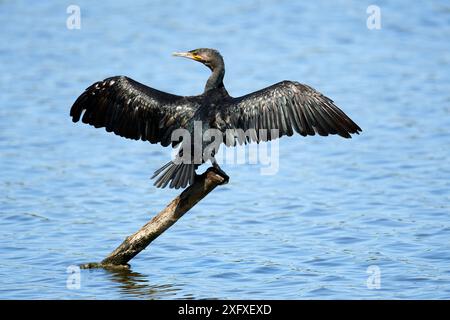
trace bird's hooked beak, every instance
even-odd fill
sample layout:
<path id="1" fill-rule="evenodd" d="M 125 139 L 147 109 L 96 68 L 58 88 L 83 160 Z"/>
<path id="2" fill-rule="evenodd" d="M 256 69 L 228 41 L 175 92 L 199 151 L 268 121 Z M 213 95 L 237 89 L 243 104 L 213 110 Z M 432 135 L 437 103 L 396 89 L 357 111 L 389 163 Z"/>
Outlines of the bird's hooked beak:
<path id="1" fill-rule="evenodd" d="M 203 59 L 200 55 L 194 54 L 190 52 L 175 52 L 171 55 L 175 56 L 188 58 L 193 60 L 202 62 L 203 60 Z"/>

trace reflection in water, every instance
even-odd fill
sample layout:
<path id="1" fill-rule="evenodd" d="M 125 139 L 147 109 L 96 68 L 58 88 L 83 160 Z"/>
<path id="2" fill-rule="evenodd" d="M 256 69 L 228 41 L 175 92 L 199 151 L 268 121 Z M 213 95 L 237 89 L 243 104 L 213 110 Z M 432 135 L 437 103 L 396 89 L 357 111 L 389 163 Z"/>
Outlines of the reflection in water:
<path id="1" fill-rule="evenodd" d="M 150 284 L 146 276 L 140 273 L 133 271 L 130 269 L 109 269 L 108 272 L 111 280 L 119 285 L 118 287 L 122 293 L 130 298 L 149 299 L 158 299 L 166 297 L 172 297 L 176 295 L 176 292 L 182 289 L 178 286 L 171 284 L 154 285 Z"/>

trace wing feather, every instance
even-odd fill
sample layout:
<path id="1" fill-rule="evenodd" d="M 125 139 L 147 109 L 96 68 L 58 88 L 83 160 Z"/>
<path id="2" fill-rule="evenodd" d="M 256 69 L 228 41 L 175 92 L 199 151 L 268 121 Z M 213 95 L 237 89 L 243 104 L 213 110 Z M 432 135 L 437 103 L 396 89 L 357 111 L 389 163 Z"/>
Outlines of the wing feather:
<path id="1" fill-rule="evenodd" d="M 83 123 L 90 124 L 97 128 L 105 127 L 106 131 L 111 132 L 123 137 L 137 140 L 141 139 L 154 143 L 160 143 L 164 146 L 170 145 L 173 130 L 186 127 L 200 105 L 197 97 L 182 97 L 159 91 L 144 85 L 130 78 L 122 76 L 116 76 L 95 83 L 88 87 L 77 99 L 71 108 L 70 115 L 75 123 L 81 119 Z"/>
<path id="2" fill-rule="evenodd" d="M 324 136 L 331 134 L 337 134 L 348 139 L 353 134 L 358 134 L 363 130 L 353 121 L 327 97 L 309 86 L 291 81 L 284 81 L 261 90 L 238 98 L 234 98 L 225 106 L 221 110 L 217 116 L 218 128 L 224 131 L 228 128 L 245 130 L 252 129 L 257 133 L 249 133 L 248 136 L 254 137 L 257 142 L 278 138 L 271 135 L 270 129 L 279 129 L 279 137 L 284 135 L 291 136 L 296 132 L 304 136 L 318 134 Z M 258 131 L 261 129 L 267 129 L 267 139 Z M 245 141 L 255 141 L 251 138 Z"/>

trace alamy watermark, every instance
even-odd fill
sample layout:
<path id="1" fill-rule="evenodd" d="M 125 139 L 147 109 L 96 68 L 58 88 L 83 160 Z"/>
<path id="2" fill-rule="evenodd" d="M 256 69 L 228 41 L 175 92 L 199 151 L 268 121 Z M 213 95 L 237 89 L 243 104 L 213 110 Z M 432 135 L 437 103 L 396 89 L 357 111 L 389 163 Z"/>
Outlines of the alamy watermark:
<path id="1" fill-rule="evenodd" d="M 212 162 L 232 164 L 259 164 L 263 165 L 260 170 L 261 175 L 273 175 L 277 173 L 279 169 L 279 130 L 275 129 L 268 130 L 266 129 L 249 129 L 245 131 L 241 129 L 225 129 L 225 131 L 213 128 L 209 128 L 201 121 L 194 121 L 193 130 L 189 130 L 182 128 L 177 129 L 172 132 L 171 141 L 176 144 L 180 142 L 180 147 L 174 151 L 173 157 L 173 162 L 177 164 L 201 164 L 209 160 Z M 219 148 L 222 144 L 236 148 Z M 239 146 L 252 142 L 247 148 Z M 259 143 L 271 140 L 271 143 Z"/>
<path id="2" fill-rule="evenodd" d="M 369 15 L 366 21 L 366 25 L 369 30 L 377 30 L 381 29 L 381 10 L 379 6 L 375 5 L 369 5 L 366 10 L 366 13 Z"/>
<path id="3" fill-rule="evenodd" d="M 381 271 L 378 265 L 370 265 L 365 272 L 369 274 L 369 275 L 366 281 L 366 285 L 368 289 L 380 289 L 381 287 Z"/>
<path id="4" fill-rule="evenodd" d="M 67 29 L 72 30 L 77 29 L 81 29 L 81 10 L 79 6 L 77 5 L 69 5 L 66 9 L 66 13 L 70 15 L 66 18 L 66 25 Z"/>
<path id="5" fill-rule="evenodd" d="M 67 276 L 66 283 L 66 288 L 71 290 L 80 289 L 81 287 L 81 276 L 80 267 L 75 265 L 70 265 L 72 266 L 67 267 L 66 271 L 69 275 Z"/>

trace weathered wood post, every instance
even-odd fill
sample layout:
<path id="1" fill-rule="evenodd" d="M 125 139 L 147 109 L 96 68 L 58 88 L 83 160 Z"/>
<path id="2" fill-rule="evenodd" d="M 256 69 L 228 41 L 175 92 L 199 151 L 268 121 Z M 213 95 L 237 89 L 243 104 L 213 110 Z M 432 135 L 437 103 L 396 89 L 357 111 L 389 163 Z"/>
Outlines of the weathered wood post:
<path id="1" fill-rule="evenodd" d="M 90 263 L 81 265 L 81 268 L 119 268 L 128 267 L 127 263 L 134 257 L 148 246 L 155 239 L 171 226 L 210 192 L 219 185 L 227 182 L 225 178 L 218 174 L 213 168 L 209 168 L 208 170 L 197 178 L 195 182 L 169 203 L 169 205 L 147 223 L 138 231 L 124 240 L 122 244 L 118 247 L 107 257 L 100 263 Z"/>

